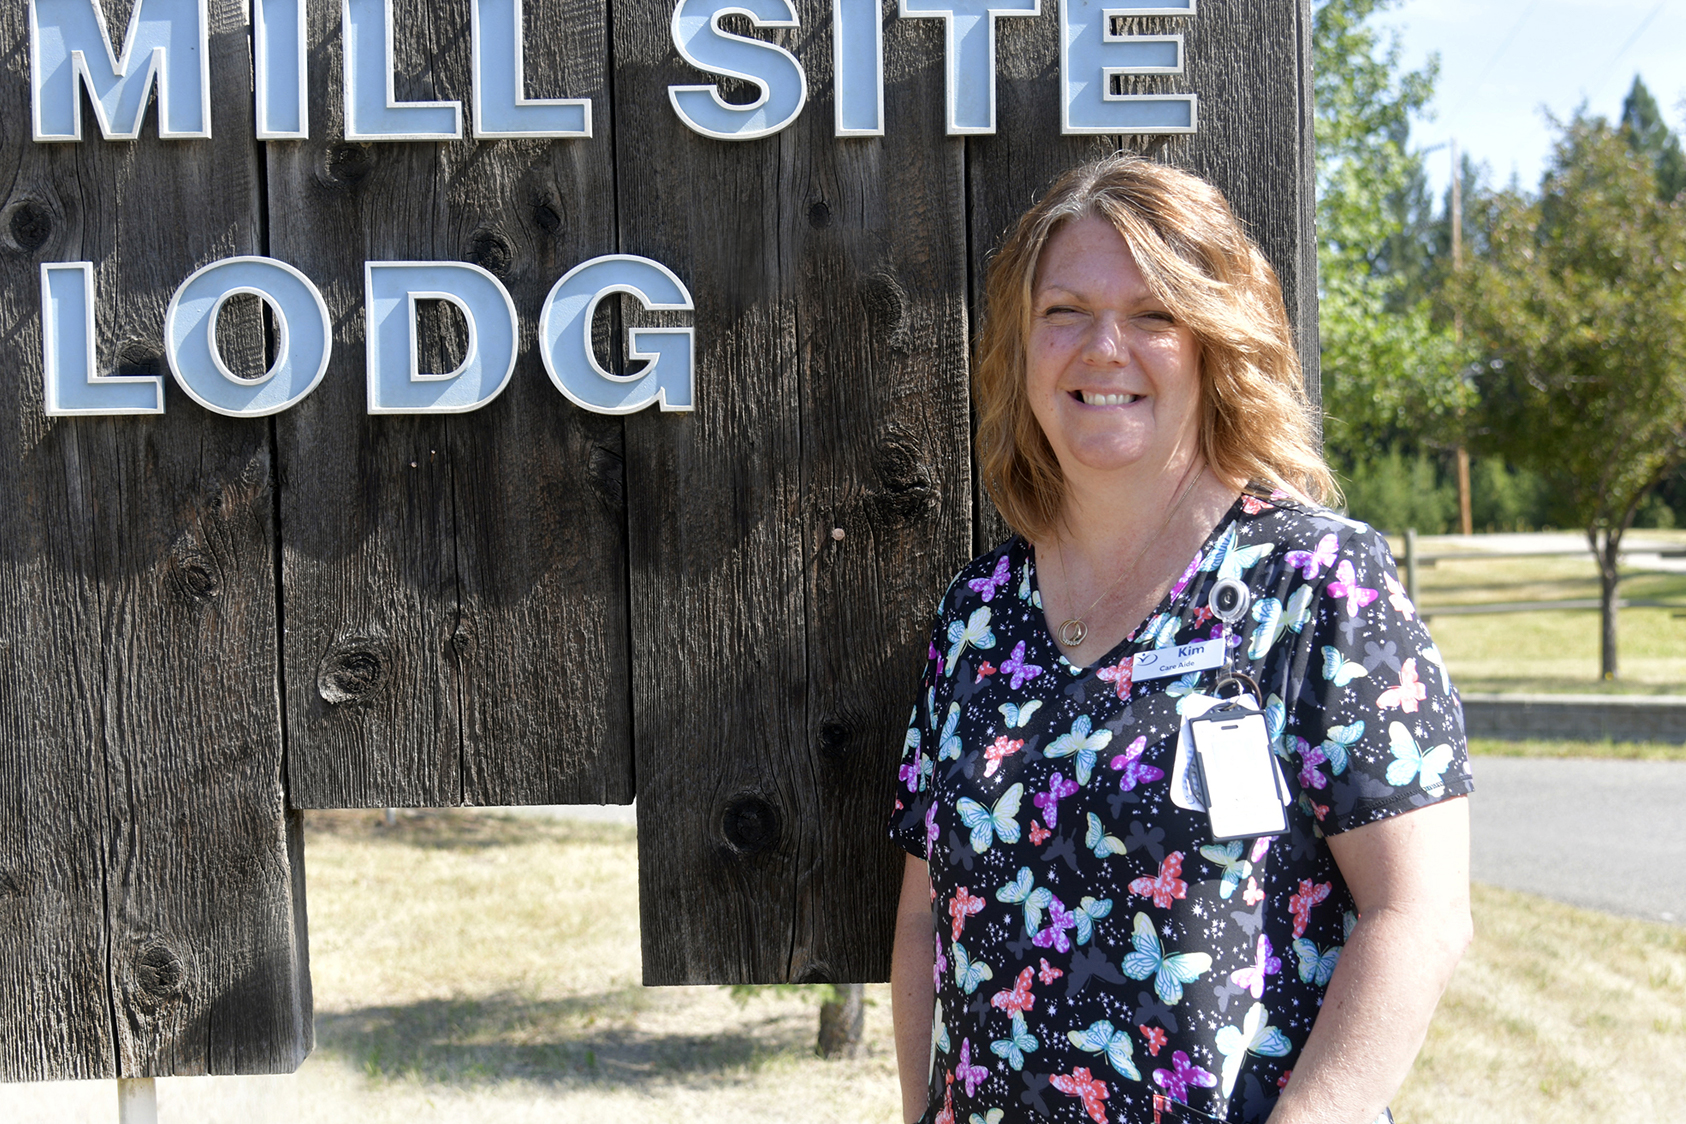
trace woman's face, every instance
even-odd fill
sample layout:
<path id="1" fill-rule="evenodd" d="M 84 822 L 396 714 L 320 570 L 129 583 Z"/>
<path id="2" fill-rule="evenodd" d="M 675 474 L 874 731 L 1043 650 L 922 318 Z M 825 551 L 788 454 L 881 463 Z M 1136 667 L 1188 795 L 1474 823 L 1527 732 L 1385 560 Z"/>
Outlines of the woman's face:
<path id="1" fill-rule="evenodd" d="M 1027 342 L 1027 389 L 1032 410 L 1068 478 L 1138 466 L 1158 470 L 1197 449 L 1200 411 L 1200 355 L 1197 340 L 1150 291 L 1123 237 L 1105 219 L 1087 216 L 1064 225 L 1045 245 L 1033 280 L 1030 326 Z"/>

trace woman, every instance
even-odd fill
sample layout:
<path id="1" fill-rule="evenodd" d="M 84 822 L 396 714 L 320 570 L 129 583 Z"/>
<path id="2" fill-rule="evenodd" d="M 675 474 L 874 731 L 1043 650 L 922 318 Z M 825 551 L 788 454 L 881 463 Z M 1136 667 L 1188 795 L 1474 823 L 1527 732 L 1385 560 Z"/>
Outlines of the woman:
<path id="1" fill-rule="evenodd" d="M 992 265 L 977 377 L 981 457 L 990 494 L 1019 535 L 966 567 L 943 597 L 903 761 L 891 835 L 908 850 L 893 957 L 893 1004 L 906 1119 L 931 1122 L 1219 1120 L 1366 1124 L 1381 1117 L 1422 1042 L 1431 1013 L 1470 934 L 1467 881 L 1467 769 L 1460 706 L 1378 534 L 1317 505 L 1330 491 L 1276 278 L 1215 189 L 1190 175 L 1137 158 L 1117 157 L 1070 172 L 1023 218 Z M 1236 798 L 1255 827 L 1222 827 Z M 1226 721 L 1183 725 L 1216 705 Z"/>

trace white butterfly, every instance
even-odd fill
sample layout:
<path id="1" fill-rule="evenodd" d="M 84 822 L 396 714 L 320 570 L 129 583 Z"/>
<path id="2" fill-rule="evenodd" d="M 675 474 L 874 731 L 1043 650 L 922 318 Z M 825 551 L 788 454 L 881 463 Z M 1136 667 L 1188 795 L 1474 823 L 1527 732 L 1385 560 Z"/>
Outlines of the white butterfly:
<path id="1" fill-rule="evenodd" d="M 1269 1025 L 1267 1011 L 1262 1003 L 1255 1003 L 1245 1015 L 1241 1027 L 1225 1026 L 1218 1030 L 1215 1040 L 1218 1050 L 1225 1057 L 1221 1068 L 1222 1090 L 1226 1098 L 1232 1092 L 1247 1052 L 1268 1057 L 1286 1057 L 1291 1049 L 1291 1044 L 1282 1031 Z"/>
<path id="2" fill-rule="evenodd" d="M 1443 743 L 1425 752 L 1420 749 L 1415 739 L 1402 723 L 1395 721 L 1389 725 L 1390 748 L 1395 760 L 1388 765 L 1385 776 L 1389 784 L 1398 787 L 1408 784 L 1415 778 L 1425 792 L 1435 796 L 1443 787 L 1442 776 L 1451 763 L 1453 752 L 1451 744 Z"/>

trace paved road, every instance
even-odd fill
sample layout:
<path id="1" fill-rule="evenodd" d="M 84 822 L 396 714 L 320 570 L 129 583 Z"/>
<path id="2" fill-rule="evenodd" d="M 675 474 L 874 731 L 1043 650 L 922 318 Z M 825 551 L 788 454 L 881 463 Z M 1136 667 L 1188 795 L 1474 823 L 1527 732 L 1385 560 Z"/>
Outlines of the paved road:
<path id="1" fill-rule="evenodd" d="M 1472 878 L 1484 882 L 1613 913 L 1686 925 L 1686 763 L 1477 757 L 1474 761 L 1476 794 L 1472 801 Z"/>

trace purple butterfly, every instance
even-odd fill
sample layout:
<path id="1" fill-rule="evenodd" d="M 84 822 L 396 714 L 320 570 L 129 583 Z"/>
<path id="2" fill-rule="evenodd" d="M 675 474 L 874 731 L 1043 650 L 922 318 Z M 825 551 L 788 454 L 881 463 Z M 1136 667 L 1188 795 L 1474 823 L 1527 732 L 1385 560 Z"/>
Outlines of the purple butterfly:
<path id="1" fill-rule="evenodd" d="M 1264 836 L 1255 841 L 1248 860 L 1256 865 L 1267 853 L 1274 838 L 1273 836 Z"/>
<path id="2" fill-rule="evenodd" d="M 1014 648 L 1011 654 L 1000 663 L 999 672 L 1012 676 L 1010 686 L 1012 690 L 1019 690 L 1025 682 L 1040 675 L 1043 670 L 1040 666 L 1027 663 L 1024 659 L 1026 648 L 1025 642 L 1020 641 Z"/>
<path id="3" fill-rule="evenodd" d="M 925 815 L 925 823 L 928 849 L 937 841 L 939 830 L 936 823 L 937 803 L 933 800 Z"/>
<path id="4" fill-rule="evenodd" d="M 1157 767 L 1141 763 L 1139 759 L 1145 751 L 1146 743 L 1146 736 L 1138 736 L 1123 753 L 1111 759 L 1110 768 L 1123 774 L 1120 779 L 1120 791 L 1130 792 L 1139 784 L 1152 783 L 1164 778 L 1164 772 Z"/>
<path id="5" fill-rule="evenodd" d="M 1071 947 L 1070 940 L 1065 934 L 1066 929 L 1074 929 L 1077 923 L 1073 914 L 1067 911 L 1059 899 L 1055 896 L 1049 903 L 1049 924 L 1032 938 L 1034 945 L 1041 948 L 1053 947 L 1057 951 L 1062 953 L 1069 952 Z"/>
<path id="6" fill-rule="evenodd" d="M 1342 560 L 1336 569 L 1336 580 L 1330 582 L 1327 587 L 1330 594 L 1337 598 L 1344 598 L 1346 602 L 1346 611 L 1349 616 L 1354 615 L 1362 608 L 1374 602 L 1379 596 L 1379 591 L 1358 585 L 1354 568 L 1350 560 Z"/>
<path id="7" fill-rule="evenodd" d="M 916 792 L 920 773 L 918 764 L 901 764 L 898 773 L 899 779 L 905 783 L 909 792 Z"/>
<path id="8" fill-rule="evenodd" d="M 1199 572 L 1201 556 L 1197 553 L 1167 595 L 1169 600 L 1174 602 L 1181 594 L 1195 574 Z"/>
<path id="9" fill-rule="evenodd" d="M 1157 1069 L 1153 1071 L 1153 1080 L 1173 1099 L 1187 1105 L 1190 1085 L 1211 1089 L 1218 1084 L 1218 1078 L 1210 1072 L 1192 1063 L 1185 1051 L 1177 1050 L 1171 1058 L 1175 1070 Z"/>
<path id="10" fill-rule="evenodd" d="M 934 938 L 935 942 L 935 956 L 933 964 L 934 987 L 940 991 L 942 980 L 948 969 L 948 961 L 943 951 L 943 944 L 940 934 L 936 934 Z"/>
<path id="11" fill-rule="evenodd" d="M 969 580 L 968 585 L 972 591 L 980 594 L 982 600 L 986 603 L 990 602 L 1002 586 L 1007 583 L 1010 573 L 1009 559 L 1003 555 L 998 561 L 993 573 L 990 577 Z"/>
<path id="12" fill-rule="evenodd" d="M 1255 965 L 1231 973 L 1230 979 L 1232 983 L 1251 993 L 1254 999 L 1262 999 L 1267 975 L 1279 974 L 1282 964 L 1281 959 L 1272 954 L 1272 946 L 1268 937 L 1261 933 L 1257 939 Z"/>
<path id="13" fill-rule="evenodd" d="M 1327 757 L 1321 748 L 1311 746 L 1303 739 L 1295 737 L 1303 764 L 1298 777 L 1303 788 L 1321 789 L 1327 786 L 1327 779 L 1317 767 L 1327 761 Z"/>
<path id="14" fill-rule="evenodd" d="M 1056 772 L 1051 775 L 1048 792 L 1036 794 L 1033 799 L 1035 806 L 1042 809 L 1046 825 L 1051 829 L 1056 826 L 1058 803 L 1063 799 L 1077 792 L 1079 786 L 1073 781 L 1064 779 L 1061 773 Z"/>
<path id="15" fill-rule="evenodd" d="M 1334 567 L 1336 560 L 1337 535 L 1330 533 L 1323 537 L 1314 551 L 1289 551 L 1286 556 L 1289 565 L 1301 570 L 1307 580 L 1315 580 L 1324 567 Z"/>
<path id="16" fill-rule="evenodd" d="M 985 1066 L 971 1064 L 970 1057 L 969 1039 L 963 1039 L 956 1075 L 964 1084 L 968 1096 L 975 1096 L 977 1087 L 989 1079 L 991 1071 Z"/>

